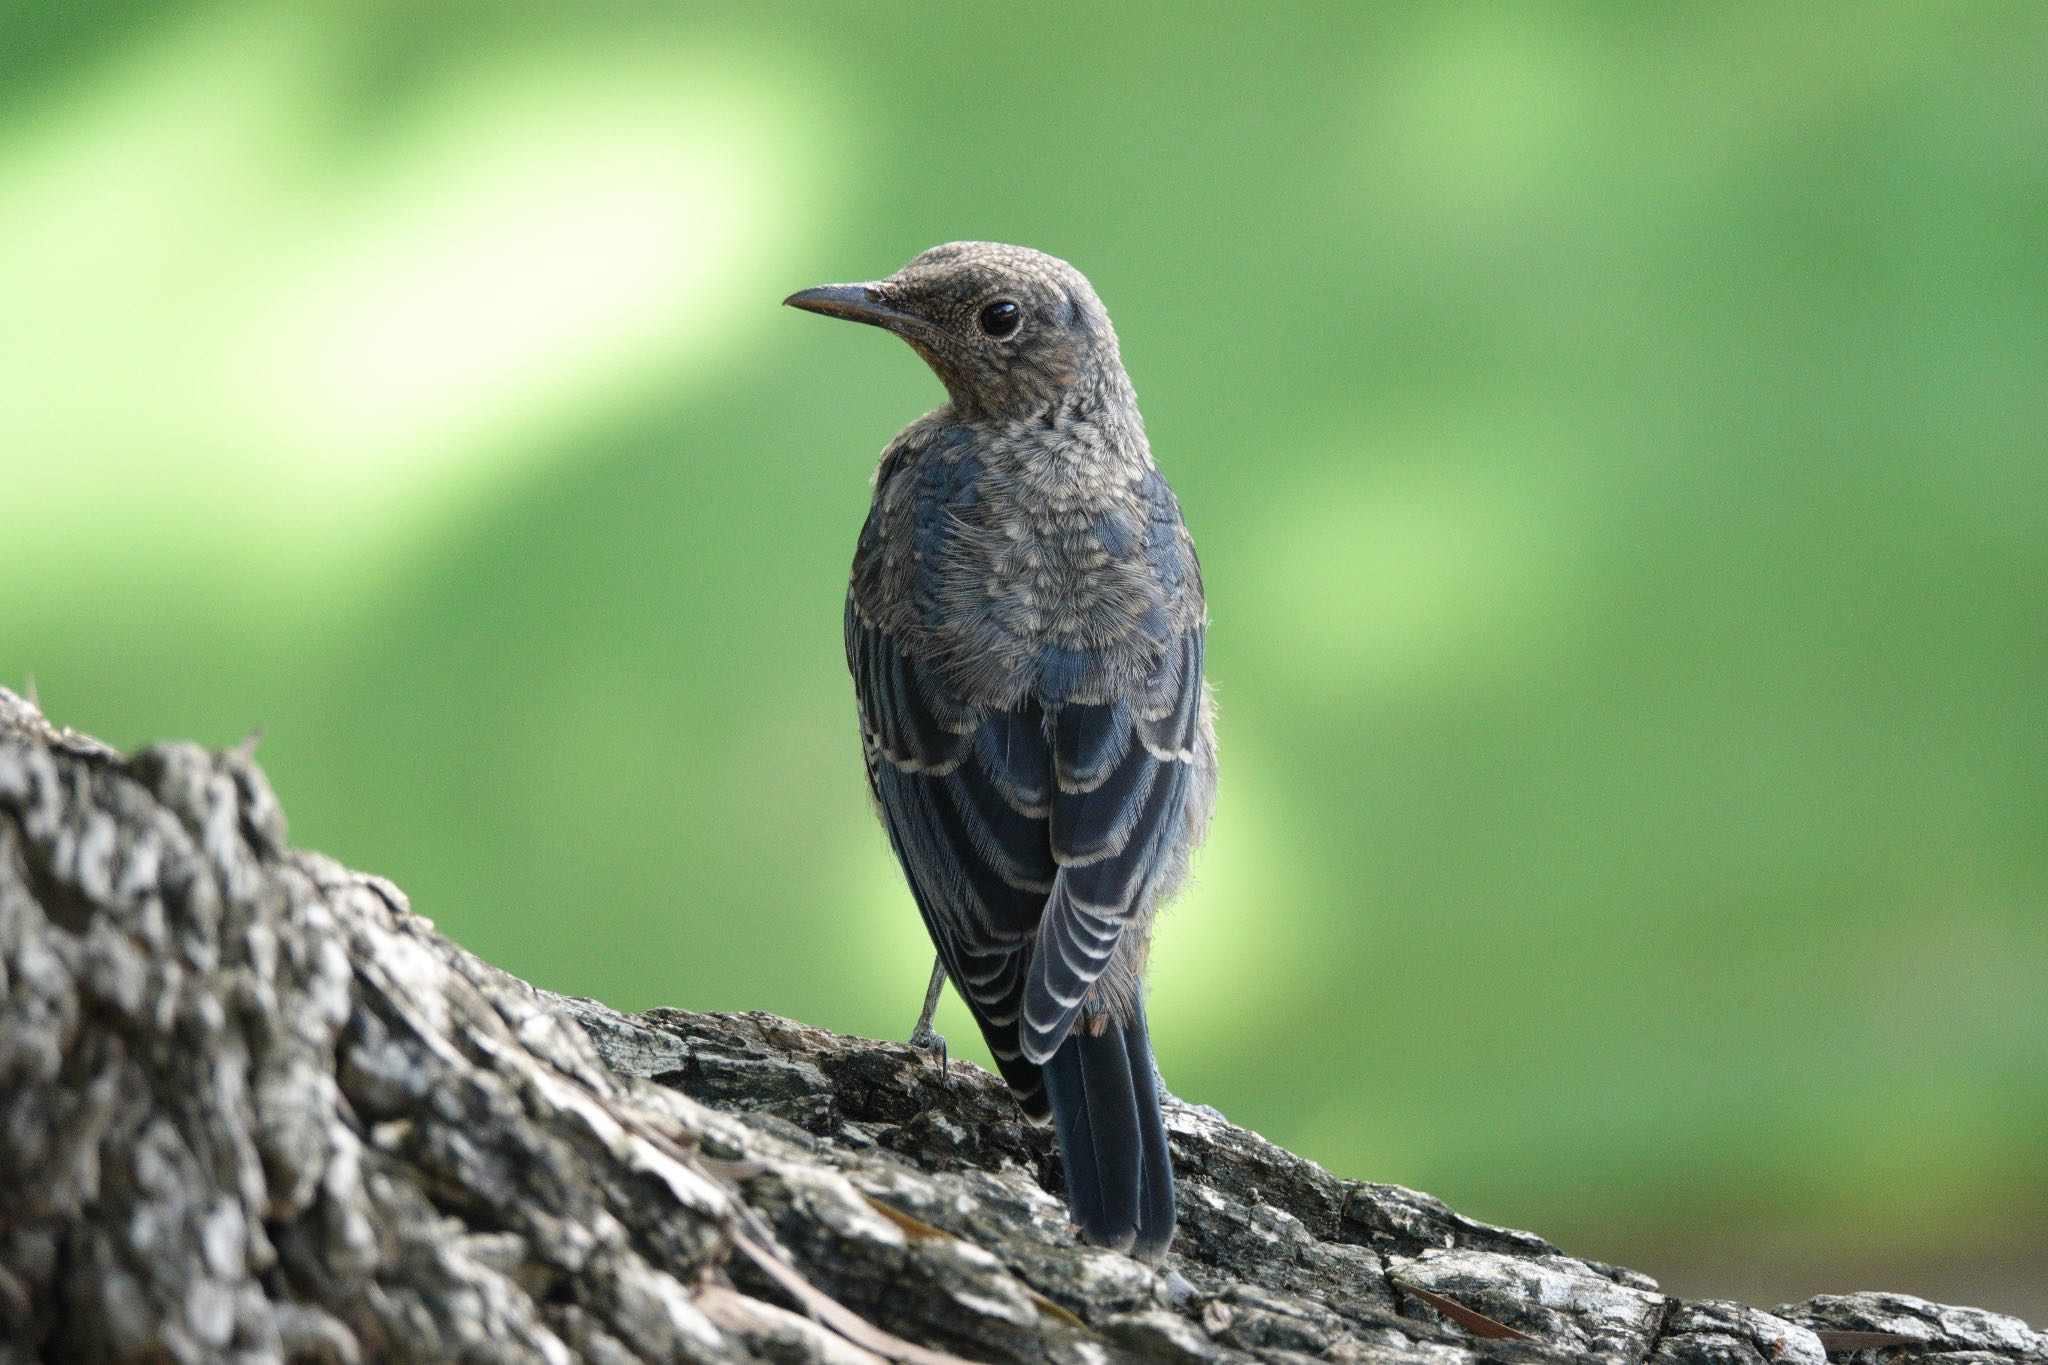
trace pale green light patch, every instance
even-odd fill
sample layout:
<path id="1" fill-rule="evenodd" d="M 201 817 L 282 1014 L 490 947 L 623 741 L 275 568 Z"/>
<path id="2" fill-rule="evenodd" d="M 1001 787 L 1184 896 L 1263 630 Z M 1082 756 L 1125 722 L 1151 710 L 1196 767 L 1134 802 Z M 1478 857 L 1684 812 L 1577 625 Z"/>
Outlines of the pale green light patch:
<path id="1" fill-rule="evenodd" d="M 1473 231 L 1516 226 L 1520 217 L 1557 196 L 1566 163 L 1582 152 L 1602 110 L 1597 64 L 1590 62 L 1583 38 L 1541 11 L 1443 9 L 1431 11 L 1412 41 L 1391 48 L 1374 69 L 1363 103 L 1359 145 L 1368 162 L 1385 167 L 1394 183 L 1404 184 L 1411 232 L 1449 232 L 1461 238 Z"/>
<path id="2" fill-rule="evenodd" d="M 1286 1134 L 1286 1145 L 1344 1177 L 1400 1184 L 1417 1189 L 1436 1189 L 1446 1171 L 1437 1154 L 1440 1135 L 1429 1126 L 1432 1115 L 1422 1110 L 1414 1097 L 1391 1091 L 1361 1095 L 1354 1075 L 1347 1075 L 1341 1084 L 1303 1087 L 1302 1094 L 1325 1097 L 1304 1120 L 1292 1126 Z"/>
<path id="3" fill-rule="evenodd" d="M 846 949 L 849 970 L 866 973 L 870 979 L 890 979 L 898 973 L 929 969 L 933 949 L 914 901 L 878 820 L 870 815 L 842 827 L 851 836 L 841 840 L 832 860 L 834 871 L 829 881 L 847 908 L 846 923 L 862 926 L 858 933 L 849 934 Z M 905 1026 L 914 1017 L 915 1000 Z M 921 968 L 904 966 L 922 962 Z"/>
<path id="4" fill-rule="evenodd" d="M 1307 885 L 1314 857 L 1313 850 L 1292 846 L 1288 830 L 1303 828 L 1288 812 L 1293 800 L 1285 784 L 1270 780 L 1264 757 L 1252 744 L 1232 741 L 1226 700 L 1219 723 L 1222 770 L 1217 811 L 1207 843 L 1195 853 L 1189 886 L 1160 914 L 1148 974 L 1151 1023 L 1178 1048 L 1197 1054 L 1234 1052 L 1238 1040 L 1261 1031 L 1272 1017 L 1272 1000 L 1290 995 L 1316 950 L 1308 940 L 1329 915 L 1364 916 L 1365 905 L 1319 905 Z"/>
<path id="5" fill-rule="evenodd" d="M 1417 695 L 1493 673 L 1495 666 L 1538 647 L 1555 648 L 1561 633 L 1575 557 L 1566 537 L 1573 521 L 1561 516 L 1555 499 L 1538 494 L 1491 460 L 1453 459 L 1433 446 L 1372 467 L 1349 451 L 1325 462 L 1303 462 L 1313 486 L 1276 492 L 1259 586 L 1259 617 L 1278 673 L 1350 710 L 1363 697 L 1384 700 Z M 1335 465 L 1351 471 L 1337 482 L 1319 472 Z"/>
<path id="6" fill-rule="evenodd" d="M 219 11 L 160 41 L 0 141 L 0 292 L 11 314 L 0 347 L 11 390 L 0 424 L 12 493 L 39 509 L 0 545 L 0 567 L 20 591 L 32 574 L 73 575 L 77 546 L 90 532 L 97 569 L 115 558 L 174 560 L 188 575 L 252 577 L 289 593 L 346 568 L 349 582 L 486 488 L 563 445 L 574 424 L 708 373 L 752 306 L 765 318 L 780 286 L 766 277 L 788 220 L 787 184 L 801 183 L 800 92 L 741 54 L 665 51 L 616 33 L 567 50 L 476 56 L 354 145 L 343 91 L 345 37 L 322 10 L 254 6 Z"/>
<path id="7" fill-rule="evenodd" d="M 650 62 L 618 67 L 613 53 L 601 62 L 565 69 L 556 60 L 478 72 L 448 100 L 361 214 L 329 227 L 308 244 L 320 267 L 306 272 L 238 338 L 277 440 L 303 455 L 306 491 L 364 509 L 389 506 L 394 490 L 446 494 L 464 482 L 465 467 L 501 463 L 509 444 L 536 423 L 685 372 L 711 355 L 750 296 L 757 295 L 758 264 L 777 248 L 778 202 L 765 170 L 784 159 L 743 112 L 747 97 L 726 80 L 715 90 Z"/>

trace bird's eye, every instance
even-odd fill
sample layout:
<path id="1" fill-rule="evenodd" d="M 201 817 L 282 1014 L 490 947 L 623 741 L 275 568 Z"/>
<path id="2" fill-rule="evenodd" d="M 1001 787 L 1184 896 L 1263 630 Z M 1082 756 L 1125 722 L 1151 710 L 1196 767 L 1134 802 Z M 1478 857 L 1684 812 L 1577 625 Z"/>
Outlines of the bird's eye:
<path id="1" fill-rule="evenodd" d="M 1017 303 L 1008 299 L 998 299 L 984 306 L 978 315 L 977 322 L 981 331 L 990 338 L 1001 339 L 1015 332 L 1021 320 L 1021 311 Z"/>

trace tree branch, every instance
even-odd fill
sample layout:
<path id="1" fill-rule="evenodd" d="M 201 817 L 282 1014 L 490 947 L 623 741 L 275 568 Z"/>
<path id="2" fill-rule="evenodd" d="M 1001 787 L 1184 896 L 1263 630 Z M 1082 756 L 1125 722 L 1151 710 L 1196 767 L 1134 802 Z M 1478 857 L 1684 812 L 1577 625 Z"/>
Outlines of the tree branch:
<path id="1" fill-rule="evenodd" d="M 1675 1302 L 1642 1275 L 1570 1257 L 1534 1235 L 1480 1224 L 1415 1191 L 1340 1179 L 1199 1107 L 1168 1106 L 1184 1209 L 1181 1235 L 1165 1270 L 1077 1244 L 1066 1224 L 1049 1134 L 1021 1124 L 999 1081 L 957 1062 L 948 1083 L 924 1054 L 757 1014 L 621 1013 L 537 990 L 448 943 L 387 883 L 286 845 L 283 815 L 250 755 L 170 743 L 127 756 L 47 724 L 31 704 L 0 688 L 0 1365 L 58 1361 L 1249 1361 L 1821 1361 L 1828 1342 L 1882 1356 L 1907 1339 L 1927 1360 L 2048 1361 L 2048 1339 L 2011 1318 L 1880 1294 L 1816 1300 L 1768 1314 L 1736 1304 Z"/>

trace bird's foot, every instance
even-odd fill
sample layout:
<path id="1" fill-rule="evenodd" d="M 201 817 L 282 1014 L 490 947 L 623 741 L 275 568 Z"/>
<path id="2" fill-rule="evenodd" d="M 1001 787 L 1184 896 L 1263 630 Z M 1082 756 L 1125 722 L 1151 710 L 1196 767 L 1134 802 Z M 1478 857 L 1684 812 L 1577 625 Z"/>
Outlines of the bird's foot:
<path id="1" fill-rule="evenodd" d="M 909 1046 L 928 1053 L 935 1053 L 939 1061 L 942 1080 L 949 1080 L 949 1054 L 946 1039 L 932 1028 L 929 1018 L 922 1018 L 907 1041 Z"/>
<path id="2" fill-rule="evenodd" d="M 949 1055 L 944 1037 L 936 1032 L 932 1024 L 946 979 L 942 960 L 935 960 L 920 1014 L 909 1040 L 909 1045 L 926 1052 L 936 1052 L 940 1062 L 942 1081 L 949 1081 Z"/>

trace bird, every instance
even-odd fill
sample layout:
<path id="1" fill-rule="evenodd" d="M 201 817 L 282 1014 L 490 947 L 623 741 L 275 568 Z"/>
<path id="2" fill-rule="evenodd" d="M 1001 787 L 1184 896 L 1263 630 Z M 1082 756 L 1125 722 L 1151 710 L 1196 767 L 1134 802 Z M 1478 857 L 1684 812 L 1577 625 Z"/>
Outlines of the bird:
<path id="1" fill-rule="evenodd" d="M 851 571 L 843 622 L 870 793 L 937 954 L 915 1040 L 928 1039 L 942 974 L 964 999 L 1024 1117 L 1054 1126 L 1071 1219 L 1083 1241 L 1159 1263 L 1177 1228 L 1175 1188 L 1142 985 L 1157 911 L 1186 882 L 1191 851 L 1206 837 L 1216 789 L 1214 707 L 1203 669 L 1208 618 L 1200 567 L 1178 501 L 1155 463 L 1110 318 L 1088 279 L 1065 261 L 1026 247 L 963 240 L 929 248 L 887 278 L 799 290 L 786 305 L 891 331 L 910 345 L 943 384 L 947 401 L 906 426 L 882 451 Z"/>

